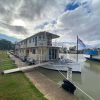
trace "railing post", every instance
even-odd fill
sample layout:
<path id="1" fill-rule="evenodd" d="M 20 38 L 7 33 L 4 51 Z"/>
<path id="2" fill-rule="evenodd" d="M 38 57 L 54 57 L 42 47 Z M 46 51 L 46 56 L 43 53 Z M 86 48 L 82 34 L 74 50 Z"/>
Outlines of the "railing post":
<path id="1" fill-rule="evenodd" d="M 67 80 L 72 81 L 72 68 L 70 67 L 68 67 L 67 74 Z"/>

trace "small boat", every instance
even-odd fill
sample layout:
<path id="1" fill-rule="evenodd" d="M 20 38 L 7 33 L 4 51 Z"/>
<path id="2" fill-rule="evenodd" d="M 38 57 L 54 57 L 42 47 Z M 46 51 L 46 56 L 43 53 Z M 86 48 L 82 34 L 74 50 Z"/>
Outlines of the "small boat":
<path id="1" fill-rule="evenodd" d="M 100 56 L 99 51 L 95 50 L 87 50 L 83 53 L 85 54 L 84 57 L 88 60 L 99 62 L 100 62 Z"/>

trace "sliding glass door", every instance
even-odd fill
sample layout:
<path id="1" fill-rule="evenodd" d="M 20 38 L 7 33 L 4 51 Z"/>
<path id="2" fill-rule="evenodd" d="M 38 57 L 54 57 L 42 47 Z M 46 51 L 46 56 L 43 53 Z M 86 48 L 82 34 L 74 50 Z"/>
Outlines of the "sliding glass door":
<path id="1" fill-rule="evenodd" d="M 49 60 L 57 59 L 57 49 L 55 48 L 49 48 Z"/>

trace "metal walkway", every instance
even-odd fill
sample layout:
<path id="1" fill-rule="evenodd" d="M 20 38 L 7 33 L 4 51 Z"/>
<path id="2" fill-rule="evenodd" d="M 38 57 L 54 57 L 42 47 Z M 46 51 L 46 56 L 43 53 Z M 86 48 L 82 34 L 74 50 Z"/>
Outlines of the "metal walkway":
<path id="1" fill-rule="evenodd" d="M 48 62 L 44 63 L 42 63 L 30 66 L 20 67 L 12 69 L 2 71 L 2 74 L 8 74 L 20 71 L 24 71 L 28 70 L 41 66 L 48 64 Z"/>

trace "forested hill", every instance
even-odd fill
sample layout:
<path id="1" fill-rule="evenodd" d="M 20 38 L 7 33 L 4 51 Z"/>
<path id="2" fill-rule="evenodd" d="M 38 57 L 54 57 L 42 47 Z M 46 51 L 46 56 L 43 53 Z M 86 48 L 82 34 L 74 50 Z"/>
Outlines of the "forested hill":
<path id="1" fill-rule="evenodd" d="M 0 39 L 0 50 L 13 50 L 14 48 L 14 44 L 12 42 L 5 39 Z"/>

